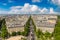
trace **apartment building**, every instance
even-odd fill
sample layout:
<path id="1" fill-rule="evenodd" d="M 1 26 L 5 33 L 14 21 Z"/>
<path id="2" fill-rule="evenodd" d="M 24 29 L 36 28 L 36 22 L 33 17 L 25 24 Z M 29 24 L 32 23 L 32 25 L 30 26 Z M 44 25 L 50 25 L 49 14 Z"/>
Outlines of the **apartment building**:
<path id="1" fill-rule="evenodd" d="M 56 25 L 57 16 L 55 15 L 32 15 L 32 19 L 33 19 L 37 29 L 39 29 L 44 32 L 48 31 L 48 32 L 52 33 L 54 31 L 55 23 Z"/>
<path id="2" fill-rule="evenodd" d="M 36 14 L 32 14 L 31 17 L 33 20 L 36 26 L 36 28 L 42 30 L 44 32 L 48 31 L 48 32 L 52 33 L 54 31 L 55 23 L 56 25 L 57 16 L 55 15 L 48 15 L 44 14 L 46 15 L 41 14 L 43 15 L 38 14 L 40 15 Z M 11 16 L 11 15 L 6 17 L 6 25 L 9 33 L 21 31 L 21 32 L 24 31 L 24 26 L 29 18 L 31 16 L 26 14 L 24 15 L 17 15 Z"/>
<path id="3" fill-rule="evenodd" d="M 13 16 L 10 16 L 6 17 L 6 25 L 9 33 L 21 31 L 21 32 L 24 31 L 24 26 L 26 23 L 29 17 L 28 15 L 17 15 Z"/>

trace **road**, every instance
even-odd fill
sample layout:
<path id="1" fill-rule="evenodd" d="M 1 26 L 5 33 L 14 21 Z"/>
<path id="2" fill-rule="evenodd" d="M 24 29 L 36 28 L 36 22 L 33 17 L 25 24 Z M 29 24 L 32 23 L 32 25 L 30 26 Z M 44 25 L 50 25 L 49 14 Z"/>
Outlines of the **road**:
<path id="1" fill-rule="evenodd" d="M 35 40 L 35 36 L 34 29 L 34 24 L 33 26 L 31 19 L 30 22 L 30 32 L 27 40 Z"/>
<path id="2" fill-rule="evenodd" d="M 0 38 L 0 40 L 2 40 L 2 38 Z"/>

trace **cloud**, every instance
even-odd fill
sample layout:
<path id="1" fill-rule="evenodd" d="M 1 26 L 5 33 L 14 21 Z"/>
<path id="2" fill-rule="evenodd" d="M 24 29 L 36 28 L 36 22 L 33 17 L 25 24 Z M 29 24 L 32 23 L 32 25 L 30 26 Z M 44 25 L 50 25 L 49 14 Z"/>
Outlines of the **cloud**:
<path id="1" fill-rule="evenodd" d="M 32 2 L 41 2 L 41 0 L 32 0 Z"/>
<path id="2" fill-rule="evenodd" d="M 27 2 L 24 6 L 14 6 L 10 8 L 9 14 L 15 13 L 16 14 L 27 14 L 30 10 L 30 6 Z"/>
<path id="3" fill-rule="evenodd" d="M 50 11 L 46 8 L 43 8 L 41 11 L 41 13 L 48 13 Z"/>
<path id="4" fill-rule="evenodd" d="M 39 10 L 38 6 L 34 5 L 32 5 L 31 10 L 32 11 L 38 11 Z"/>
<path id="5" fill-rule="evenodd" d="M 27 3 L 23 6 L 14 6 L 9 9 L 11 9 L 9 13 L 11 14 L 12 13 L 16 13 L 21 14 L 19 13 L 24 14 L 28 14 L 33 12 L 34 13 L 38 11 L 39 11 L 39 10 L 38 6 L 34 5 L 29 5 L 31 4 Z"/>
<path id="6" fill-rule="evenodd" d="M 54 13 L 54 12 L 53 8 L 50 8 L 50 13 Z"/>
<path id="7" fill-rule="evenodd" d="M 0 10 L 0 14 L 8 14 L 8 11 L 2 10 Z"/>
<path id="8" fill-rule="evenodd" d="M 60 6 L 60 0 L 52 0 L 52 4 L 53 3 Z"/>
<path id="9" fill-rule="evenodd" d="M 1 11 L 2 14 L 2 12 L 10 14 L 42 14 L 40 13 L 45 14 L 51 13 L 49 14 L 53 13 L 54 13 L 54 12 L 53 8 L 48 9 L 46 8 L 42 8 L 42 9 L 36 5 L 30 5 L 29 3 L 25 3 L 24 6 L 13 6 L 9 8 L 11 9 L 7 12 L 8 11 L 5 12 L 6 11 Z"/>
<path id="10" fill-rule="evenodd" d="M 30 14 L 28 13 L 33 14 L 38 14 L 43 13 L 47 14 L 50 13 L 54 13 L 54 12 L 53 8 L 48 9 L 46 8 L 41 9 L 41 8 L 36 5 L 31 5 L 28 3 L 27 3 L 23 6 L 15 6 L 11 7 L 11 9 L 9 13 L 12 14 L 12 13 L 19 14 Z"/>
<path id="11" fill-rule="evenodd" d="M 21 6 L 13 6 L 9 9 L 15 9 L 13 10 L 17 9 L 21 9 L 23 7 Z"/>

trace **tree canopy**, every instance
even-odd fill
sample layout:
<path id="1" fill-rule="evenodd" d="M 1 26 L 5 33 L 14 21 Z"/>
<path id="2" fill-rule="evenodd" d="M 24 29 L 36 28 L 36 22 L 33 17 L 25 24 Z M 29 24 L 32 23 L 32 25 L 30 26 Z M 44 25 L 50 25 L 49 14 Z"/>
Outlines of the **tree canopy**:
<path id="1" fill-rule="evenodd" d="M 5 19 L 2 20 L 2 24 L 1 27 L 2 25 L 1 32 L 1 36 L 2 38 L 6 38 L 8 35 L 7 29 L 6 28 Z"/>

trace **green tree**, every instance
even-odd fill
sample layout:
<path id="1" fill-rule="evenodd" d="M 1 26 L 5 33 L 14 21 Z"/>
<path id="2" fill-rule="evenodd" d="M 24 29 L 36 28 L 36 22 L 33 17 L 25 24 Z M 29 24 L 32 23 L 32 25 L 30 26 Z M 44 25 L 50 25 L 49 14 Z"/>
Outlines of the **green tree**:
<path id="1" fill-rule="evenodd" d="M 39 39 L 41 34 L 42 35 L 43 34 L 41 30 L 38 29 L 36 33 L 36 34 Z"/>
<path id="2" fill-rule="evenodd" d="M 54 32 L 54 40 L 60 40 L 60 16 L 58 16 L 57 24 L 56 24 Z"/>
<path id="3" fill-rule="evenodd" d="M 12 36 L 16 36 L 16 32 L 12 32 Z"/>
<path id="4" fill-rule="evenodd" d="M 46 31 L 46 33 L 44 35 L 46 39 L 49 38 L 51 38 L 51 34 L 50 33 Z"/>
<path id="5" fill-rule="evenodd" d="M 17 35 L 21 35 L 21 31 L 20 33 L 18 30 Z"/>
<path id="6" fill-rule="evenodd" d="M 23 31 L 24 36 L 28 36 L 28 35 L 30 31 L 30 24 L 31 16 L 26 23 L 25 25 L 24 32 Z"/>
<path id="7" fill-rule="evenodd" d="M 1 37 L 4 38 L 8 37 L 8 34 L 5 23 L 5 19 L 3 19 L 2 24 L 1 33 Z"/>
<path id="8" fill-rule="evenodd" d="M 32 18 L 31 17 L 32 23 L 34 26 L 34 32 L 36 32 L 36 26 Z"/>

